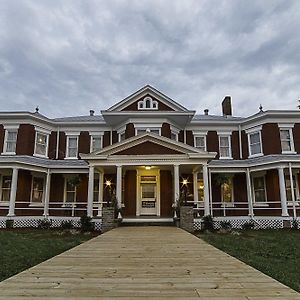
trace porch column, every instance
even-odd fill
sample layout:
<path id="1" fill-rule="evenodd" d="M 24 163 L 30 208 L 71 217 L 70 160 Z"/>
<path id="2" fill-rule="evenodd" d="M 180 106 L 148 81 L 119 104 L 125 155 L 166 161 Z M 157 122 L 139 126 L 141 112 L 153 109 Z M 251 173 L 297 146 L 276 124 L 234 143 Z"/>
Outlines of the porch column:
<path id="1" fill-rule="evenodd" d="M 93 202 L 94 178 L 94 166 L 90 166 L 89 169 L 88 189 L 87 209 L 87 216 L 92 217 L 93 217 Z"/>
<path id="2" fill-rule="evenodd" d="M 253 203 L 252 195 L 251 180 L 250 172 L 249 168 L 247 168 L 246 173 L 246 185 L 247 189 L 248 207 L 248 215 L 252 218 L 254 216 Z"/>
<path id="3" fill-rule="evenodd" d="M 211 169 L 208 170 L 209 178 L 209 199 L 211 199 L 210 204 L 210 215 L 213 216 L 213 204 L 212 189 L 212 180 Z"/>
<path id="4" fill-rule="evenodd" d="M 296 202 L 294 191 L 294 184 L 292 170 L 292 165 L 293 164 L 289 163 L 289 172 L 291 188 L 292 199 L 293 211 L 293 218 L 296 219 L 297 217 L 296 209 L 296 205 L 295 200 Z"/>
<path id="5" fill-rule="evenodd" d="M 177 204 L 177 200 L 178 202 L 180 197 L 179 174 L 179 166 L 178 164 L 174 164 L 174 203 L 175 207 Z M 174 210 L 174 217 L 177 217 L 176 212 L 176 210 Z"/>
<path id="6" fill-rule="evenodd" d="M 117 168 L 117 174 L 116 191 L 117 205 L 119 209 L 121 208 L 122 200 L 122 165 L 118 165 Z M 118 218 L 122 218 L 121 213 L 119 213 L 118 216 Z"/>
<path id="7" fill-rule="evenodd" d="M 49 206 L 50 190 L 51 174 L 49 168 L 47 171 L 46 181 L 45 192 L 44 207 L 44 211 L 43 215 L 44 217 L 48 217 L 49 215 Z"/>
<path id="8" fill-rule="evenodd" d="M 196 204 L 196 207 L 199 208 L 199 205 L 198 200 L 199 202 L 198 195 L 198 173 L 199 172 L 195 171 L 193 173 L 193 188 L 194 200 L 194 204 Z M 199 215 L 199 211 L 197 209 L 197 215 Z"/>
<path id="9" fill-rule="evenodd" d="M 284 173 L 284 169 L 282 166 L 278 168 L 279 183 L 280 189 L 281 209 L 282 207 L 282 216 L 290 216 L 288 215 L 287 204 L 286 190 L 285 183 Z"/>
<path id="10" fill-rule="evenodd" d="M 12 176 L 12 180 L 11 187 L 10 196 L 9 211 L 7 216 L 14 216 L 15 214 L 15 204 L 17 188 L 18 173 L 18 169 L 17 168 L 13 168 Z"/>
<path id="11" fill-rule="evenodd" d="M 203 173 L 204 191 L 204 214 L 205 216 L 210 214 L 209 194 L 209 186 L 208 173 L 208 169 L 207 164 L 204 164 L 203 167 Z"/>
<path id="12" fill-rule="evenodd" d="M 104 178 L 104 174 L 101 170 L 99 173 L 99 202 L 100 202 L 98 206 L 98 216 L 100 216 L 102 211 L 103 203 L 102 204 L 103 200 L 103 190 Z"/>

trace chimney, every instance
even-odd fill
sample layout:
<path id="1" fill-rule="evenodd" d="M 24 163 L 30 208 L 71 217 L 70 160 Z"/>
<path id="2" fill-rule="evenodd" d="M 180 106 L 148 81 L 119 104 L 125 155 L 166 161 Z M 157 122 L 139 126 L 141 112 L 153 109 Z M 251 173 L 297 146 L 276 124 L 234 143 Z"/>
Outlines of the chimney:
<path id="1" fill-rule="evenodd" d="M 207 115 L 208 115 L 209 111 L 208 109 L 204 109 L 204 114 Z"/>
<path id="2" fill-rule="evenodd" d="M 90 116 L 94 116 L 95 111 L 94 110 L 90 110 Z"/>
<path id="3" fill-rule="evenodd" d="M 225 96 L 224 100 L 222 102 L 222 110 L 223 116 L 231 116 L 232 114 L 231 100 L 231 96 Z"/>

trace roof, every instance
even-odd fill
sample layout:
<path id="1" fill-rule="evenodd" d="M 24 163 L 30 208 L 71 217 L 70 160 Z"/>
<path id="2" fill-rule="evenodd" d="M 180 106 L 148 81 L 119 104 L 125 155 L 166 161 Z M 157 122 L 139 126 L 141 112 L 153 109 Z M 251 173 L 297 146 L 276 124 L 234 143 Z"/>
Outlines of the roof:
<path id="1" fill-rule="evenodd" d="M 52 119 L 53 121 L 58 122 L 95 122 L 104 121 L 102 115 L 95 115 L 93 116 L 87 115 L 85 116 L 79 116 L 65 117 Z"/>

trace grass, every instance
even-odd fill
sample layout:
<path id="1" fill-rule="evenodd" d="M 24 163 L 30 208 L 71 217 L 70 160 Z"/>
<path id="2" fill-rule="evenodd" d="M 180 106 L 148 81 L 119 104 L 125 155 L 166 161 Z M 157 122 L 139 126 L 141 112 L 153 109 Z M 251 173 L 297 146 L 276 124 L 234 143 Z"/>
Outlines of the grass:
<path id="1" fill-rule="evenodd" d="M 15 229 L 11 230 L 0 230 L 0 281 L 1 281 L 22 271 L 28 268 L 46 260 L 81 243 L 91 238 L 93 235 L 86 235 L 81 233 L 73 234 L 68 231 L 49 230 L 29 229 Z"/>
<path id="2" fill-rule="evenodd" d="M 300 292 L 300 231 L 292 230 L 250 230 L 248 231 L 240 231 L 240 235 L 236 235 L 231 233 L 227 233 L 223 234 L 219 233 L 214 233 L 198 234 L 196 235 L 209 243 L 268 275 L 299 292 Z"/>

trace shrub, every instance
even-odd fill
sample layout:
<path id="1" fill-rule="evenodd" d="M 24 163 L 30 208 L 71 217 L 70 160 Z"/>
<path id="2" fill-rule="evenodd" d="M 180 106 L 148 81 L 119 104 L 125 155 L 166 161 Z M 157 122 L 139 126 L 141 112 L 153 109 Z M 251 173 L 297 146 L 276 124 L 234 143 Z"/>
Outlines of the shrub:
<path id="1" fill-rule="evenodd" d="M 14 224 L 14 220 L 8 219 L 5 221 L 6 227 L 8 229 L 12 229 Z"/>
<path id="2" fill-rule="evenodd" d="M 83 216 L 80 218 L 81 230 L 84 232 L 93 231 L 94 229 L 94 223 L 92 222 L 92 218 L 88 216 Z"/>
<path id="3" fill-rule="evenodd" d="M 221 221 L 220 224 L 221 228 L 227 230 L 233 229 L 232 228 L 232 226 L 230 222 L 228 221 Z"/>
<path id="4" fill-rule="evenodd" d="M 211 215 L 207 215 L 202 218 L 202 229 L 204 230 L 213 231 L 214 229 L 214 223 L 213 219 Z"/>
<path id="5" fill-rule="evenodd" d="M 242 225 L 242 229 L 245 230 L 253 230 L 254 228 L 254 222 L 252 221 L 248 221 L 250 222 L 246 222 Z"/>
<path id="6" fill-rule="evenodd" d="M 38 228 L 41 229 L 50 229 L 50 228 L 52 224 L 51 220 L 45 219 L 41 220 L 39 220 L 38 223 Z"/>
<path id="7" fill-rule="evenodd" d="M 68 221 L 64 220 L 66 221 L 62 221 L 61 226 L 60 225 L 61 229 L 66 230 L 73 229 L 74 226 L 73 225 L 71 220 Z"/>

